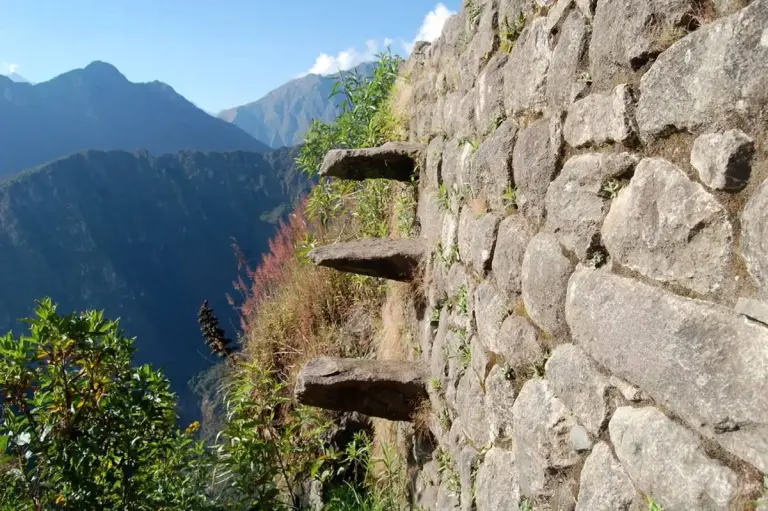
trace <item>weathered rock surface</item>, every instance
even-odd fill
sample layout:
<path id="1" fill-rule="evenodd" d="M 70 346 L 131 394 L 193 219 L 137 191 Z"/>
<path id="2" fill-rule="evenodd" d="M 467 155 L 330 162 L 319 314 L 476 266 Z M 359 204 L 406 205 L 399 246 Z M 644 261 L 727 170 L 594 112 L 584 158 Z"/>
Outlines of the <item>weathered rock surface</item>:
<path id="1" fill-rule="evenodd" d="M 478 131 L 482 136 L 497 128 L 497 123 L 505 117 L 504 106 L 504 90 L 503 86 L 504 66 L 506 62 L 506 54 L 498 53 L 493 56 L 477 78 L 476 88 L 477 92 L 475 98 L 476 102 L 475 107 L 476 123 Z"/>
<path id="2" fill-rule="evenodd" d="M 309 252 L 308 256 L 314 264 L 347 272 L 400 281 L 407 281 L 413 279 L 417 274 L 421 264 L 425 260 L 429 253 L 428 247 L 424 240 L 416 239 L 363 239 L 355 241 L 339 243 L 316 248 Z"/>
<path id="3" fill-rule="evenodd" d="M 514 179 L 517 189 L 517 201 L 520 211 L 535 224 L 539 224 L 543 218 L 544 212 L 544 199 L 548 188 L 557 173 L 557 163 L 562 147 L 562 129 L 559 119 L 540 119 L 520 132 L 513 154 Z"/>
<path id="4" fill-rule="evenodd" d="M 553 335 L 559 334 L 565 330 L 565 302 L 567 283 L 573 269 L 572 263 L 563 253 L 562 248 L 554 235 L 539 232 L 530 242 L 524 256 L 522 267 L 522 296 L 526 310 L 532 321 L 543 330 Z"/>
<path id="5" fill-rule="evenodd" d="M 581 480 L 576 511 L 613 511 L 617 510 L 640 511 L 645 508 L 630 479 L 625 470 L 612 454 L 609 446 L 604 441 L 595 445 L 585 463 L 581 473 Z"/>
<path id="6" fill-rule="evenodd" d="M 633 99 L 631 90 L 627 84 L 617 86 L 610 94 L 594 93 L 576 102 L 569 108 L 568 113 L 563 129 L 565 141 L 573 147 L 598 146 L 607 143 L 627 143 L 636 132 L 633 114 Z"/>
<path id="7" fill-rule="evenodd" d="M 720 190 L 740 190 L 746 186 L 751 172 L 751 159 L 754 152 L 754 140 L 739 130 L 734 129 L 719 133 L 710 133 L 699 136 L 693 144 L 690 163 L 698 171 L 701 181 L 710 188 Z"/>
<path id="8" fill-rule="evenodd" d="M 513 417 L 515 437 L 515 459 L 518 469 L 521 494 L 532 499 L 545 498 L 551 496 L 552 487 L 548 484 L 553 471 L 567 468 L 577 464 L 580 458 L 570 445 L 570 429 L 577 424 L 563 403 L 555 397 L 546 380 L 535 379 L 527 381 L 513 405 Z"/>
<path id="9" fill-rule="evenodd" d="M 470 180 L 471 187 L 475 194 L 485 199 L 490 207 L 497 211 L 502 211 L 504 207 L 502 198 L 506 190 L 513 184 L 512 159 L 513 149 L 518 130 L 516 123 L 510 120 L 506 120 L 482 142 L 475 155 Z"/>
<path id="10" fill-rule="evenodd" d="M 579 421 L 593 435 L 598 436 L 605 422 L 607 415 L 606 393 L 609 386 L 608 378 L 600 373 L 594 361 L 580 348 L 572 344 L 564 344 L 557 347 L 551 355 L 546 364 L 546 374 L 553 392 L 574 414 Z"/>
<path id="11" fill-rule="evenodd" d="M 389 142 L 379 147 L 359 149 L 338 149 L 329 151 L 326 155 L 320 169 L 320 176 L 335 177 L 343 179 L 361 180 L 379 178 L 409 181 L 415 175 L 424 150 L 423 145 L 403 142 Z"/>
<path id="12" fill-rule="evenodd" d="M 768 297 L 768 216 L 766 212 L 768 208 L 768 180 L 765 180 L 758 188 L 747 204 L 742 215 L 742 235 L 740 248 L 741 254 L 745 261 L 748 271 L 760 289 L 763 296 Z"/>
<path id="13" fill-rule="evenodd" d="M 608 212 L 610 205 L 609 197 L 603 191 L 605 186 L 613 180 L 631 173 L 640 158 L 630 153 L 591 153 L 572 157 L 566 162 L 557 178 L 551 183 L 546 196 L 547 219 L 545 228 L 548 232 L 555 233 L 561 244 L 582 260 L 586 258 L 590 248 L 597 241 L 603 221 Z"/>
<path id="14" fill-rule="evenodd" d="M 459 222 L 458 235 L 459 253 L 461 261 L 469 264 L 476 273 L 482 277 L 490 267 L 496 241 L 496 235 L 501 218 L 496 213 L 486 213 L 477 215 L 470 206 L 465 206 L 462 210 Z"/>
<path id="15" fill-rule="evenodd" d="M 358 412 L 368 415 L 392 420 L 405 421 L 410 420 L 412 414 L 422 401 L 428 399 L 426 387 L 427 373 L 420 365 L 402 361 L 387 361 L 322 357 L 308 362 L 298 374 L 295 390 L 296 400 L 303 404 L 332 410 Z"/>
<path id="16" fill-rule="evenodd" d="M 653 279 L 677 284 L 702 294 L 717 292 L 730 272 L 733 238 L 732 227 L 725 209 L 703 186 L 690 180 L 679 168 L 662 158 L 645 158 L 638 165 L 628 187 L 622 190 L 612 204 L 602 228 L 602 238 L 611 256 L 620 263 Z"/>
<path id="17" fill-rule="evenodd" d="M 618 458 L 637 487 L 646 494 L 651 495 L 664 509 L 728 510 L 737 490 L 737 476 L 732 470 L 707 457 L 695 435 L 683 427 L 676 424 L 656 408 L 650 407 L 638 409 L 623 406 L 616 411 L 609 425 L 610 436 Z"/>
<path id="18" fill-rule="evenodd" d="M 474 446 L 479 449 L 489 441 L 489 430 L 488 421 L 485 408 L 481 405 L 485 400 L 485 393 L 479 379 L 475 373 L 471 371 L 466 371 L 459 382 L 456 398 L 456 409 L 464 429 L 464 433 Z"/>
<path id="19" fill-rule="evenodd" d="M 602 81 L 609 82 L 616 77 L 624 75 L 640 67 L 663 50 L 666 42 L 682 23 L 684 15 L 692 10 L 691 0 L 650 0 L 629 2 L 624 0 L 602 0 L 597 3 L 589 51 L 590 71 L 593 77 L 600 77 Z"/>
<path id="20" fill-rule="evenodd" d="M 425 171 L 424 176 L 426 181 L 429 186 L 436 187 L 442 182 L 443 151 L 446 143 L 444 138 L 441 136 L 435 136 L 430 142 L 427 148 L 426 154 Z"/>
<path id="21" fill-rule="evenodd" d="M 485 385 L 486 391 L 484 404 L 488 415 L 490 441 L 497 445 L 506 443 L 512 439 L 514 434 L 513 427 L 513 417 L 512 410 L 516 395 L 514 381 L 508 378 L 502 365 L 496 364 L 491 371 L 486 380 Z"/>
<path id="22" fill-rule="evenodd" d="M 482 463 L 478 468 L 476 480 L 476 501 L 477 511 L 487 511 L 518 510 L 520 495 L 517 468 L 515 462 L 514 452 L 494 447 L 487 452 Z"/>
<path id="23" fill-rule="evenodd" d="M 575 272 L 569 283 L 566 316 L 574 342 L 584 348 L 597 362 L 617 376 L 641 387 L 659 404 L 673 411 L 692 427 L 721 444 L 724 448 L 762 470 L 768 471 L 768 373 L 768 329 L 758 324 L 747 322 L 732 310 L 711 303 L 681 297 L 657 288 L 604 272 L 581 268 Z"/>
<path id="24" fill-rule="evenodd" d="M 478 461 L 478 452 L 473 448 L 469 446 L 465 446 L 459 452 L 456 461 L 458 475 L 461 488 L 460 499 L 460 506 L 463 511 L 473 511 L 475 507 L 474 504 L 474 474 L 477 468 Z"/>
<path id="25" fill-rule="evenodd" d="M 735 307 L 735 311 L 749 318 L 762 323 L 768 326 L 768 301 L 751 299 L 740 297 Z"/>
<path id="26" fill-rule="evenodd" d="M 510 366 L 517 369 L 526 368 L 540 361 L 544 353 L 538 341 L 538 334 L 536 330 L 527 319 L 516 314 L 511 314 L 504 319 L 498 335 L 493 338 L 489 348 L 492 352 L 501 355 Z"/>
<path id="27" fill-rule="evenodd" d="M 768 114 L 764 106 L 768 103 L 768 89 L 764 86 L 768 75 L 768 45 L 766 41 L 764 20 L 768 17 L 768 0 L 755 0 L 738 13 L 715 21 L 688 35 L 659 56 L 654 64 L 641 80 L 640 95 L 636 115 L 641 135 L 647 137 L 664 134 L 672 130 L 685 130 L 690 131 L 728 129 L 739 119 L 748 119 L 752 122 L 764 122 Z M 631 41 L 627 33 L 621 37 Z M 620 0 L 608 3 L 623 4 Z M 640 5 L 647 2 L 631 2 Z"/>
<path id="28" fill-rule="evenodd" d="M 547 94 L 550 111 L 555 112 L 566 109 L 583 91 L 587 85 L 585 81 L 580 78 L 579 68 L 582 57 L 586 49 L 588 34 L 588 28 L 583 16 L 577 11 L 572 11 L 563 24 L 558 42 L 553 51 L 547 82 Z M 570 2 L 560 1 L 557 5 L 565 5 Z"/>
<path id="29" fill-rule="evenodd" d="M 582 452 L 589 451 L 592 447 L 593 443 L 588 431 L 584 426 L 578 425 L 571 428 L 570 435 L 570 440 L 572 448 L 577 452 Z"/>
<path id="30" fill-rule="evenodd" d="M 507 297 L 511 298 L 521 293 L 521 266 L 526 249 L 535 232 L 526 219 L 521 215 L 513 215 L 504 219 L 499 225 L 496 244 L 491 267 L 493 278 L 499 289 L 506 293 Z"/>
<path id="31" fill-rule="evenodd" d="M 443 213 L 440 209 L 436 190 L 425 190 L 420 192 L 417 207 L 417 218 L 419 223 L 421 236 L 426 239 L 431 246 L 435 246 L 440 239 L 443 222 Z"/>
<path id="32" fill-rule="evenodd" d="M 479 340 L 487 347 L 495 346 L 497 341 L 495 340 L 499 334 L 504 319 L 509 313 L 509 307 L 505 298 L 490 281 L 485 280 L 476 287 L 474 295 L 474 306 L 477 329 Z"/>
<path id="33" fill-rule="evenodd" d="M 525 28 L 511 51 L 506 65 L 504 77 L 505 97 L 505 106 L 507 114 L 511 116 L 516 116 L 522 113 L 542 112 L 546 105 L 546 81 L 552 55 L 546 17 L 538 17 L 527 23 Z"/>

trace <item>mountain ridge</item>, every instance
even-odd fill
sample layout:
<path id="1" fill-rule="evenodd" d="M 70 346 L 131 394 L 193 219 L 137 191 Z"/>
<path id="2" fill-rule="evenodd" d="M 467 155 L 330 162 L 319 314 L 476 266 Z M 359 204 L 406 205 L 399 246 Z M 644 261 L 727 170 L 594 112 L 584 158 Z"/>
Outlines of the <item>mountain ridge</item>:
<path id="1" fill-rule="evenodd" d="M 93 150 L 122 150 L 145 149 L 155 155 L 185 150 L 222 151 L 238 150 L 266 152 L 271 149 L 235 126 L 209 115 L 179 94 L 170 85 L 157 81 L 142 83 L 131 82 L 113 65 L 95 60 L 86 67 L 69 71 L 47 81 L 35 84 L 17 83 L 6 77 L 0 77 L 0 116 L 4 121 L 0 126 L 0 178 L 80 151 Z"/>
<path id="2" fill-rule="evenodd" d="M 337 116 L 342 97 L 334 98 L 329 97 L 338 78 L 339 72 L 327 75 L 308 74 L 285 83 L 255 101 L 220 111 L 217 117 L 238 126 L 255 138 L 274 148 L 299 144 L 314 119 L 329 123 Z M 375 65 L 373 62 L 365 62 L 350 70 L 366 76 L 371 74 Z"/>

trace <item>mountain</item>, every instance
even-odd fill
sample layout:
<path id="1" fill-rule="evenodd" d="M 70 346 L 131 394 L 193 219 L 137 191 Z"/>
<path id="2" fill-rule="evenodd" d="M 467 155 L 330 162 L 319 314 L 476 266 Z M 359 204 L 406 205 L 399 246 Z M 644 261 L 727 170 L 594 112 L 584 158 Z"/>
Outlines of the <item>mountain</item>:
<path id="1" fill-rule="evenodd" d="M 182 404 L 181 418 L 188 423 L 200 413 L 187 381 L 214 362 L 204 344 L 196 322 L 197 309 L 207 298 L 231 338 L 239 319 L 224 295 L 232 292 L 237 270 L 233 239 L 251 264 L 257 263 L 275 229 L 271 222 L 259 218 L 282 208 L 308 186 L 300 174 L 291 168 L 295 150 L 286 149 L 267 154 L 248 152 L 182 152 L 154 157 L 145 151 L 131 153 L 120 151 L 90 151 L 63 158 L 17 175 L 0 184 L 0 306 L 0 334 L 12 328 L 18 333 L 25 329 L 16 320 L 31 314 L 34 300 L 49 295 L 65 311 L 87 308 L 104 309 L 108 317 L 120 317 L 125 334 L 137 337 L 137 360 L 165 367 Z"/>
<path id="2" fill-rule="evenodd" d="M 0 178 L 82 150 L 126 150 L 143 149 L 155 155 L 182 150 L 226 151 L 235 150 L 260 152 L 269 151 L 268 146 L 256 140 L 236 126 L 206 114 L 162 82 L 131 83 L 112 65 L 97 61 L 84 68 L 65 73 L 49 81 L 33 85 L 15 82 L 8 78 L 0 77 Z"/>
<path id="3" fill-rule="evenodd" d="M 337 116 L 342 97 L 329 98 L 334 85 L 338 78 L 338 74 L 324 76 L 312 74 L 292 80 L 272 91 L 257 101 L 223 111 L 219 114 L 219 118 L 238 126 L 255 138 L 273 147 L 292 146 L 303 142 L 303 138 L 313 119 L 317 119 L 327 122 L 333 120 Z M 366 76 L 371 74 L 374 68 L 374 63 L 364 63 L 354 69 Z"/>
<path id="4" fill-rule="evenodd" d="M 10 74 L 4 75 L 12 81 L 18 83 L 30 83 L 27 79 L 20 75 L 14 72 L 11 72 Z"/>

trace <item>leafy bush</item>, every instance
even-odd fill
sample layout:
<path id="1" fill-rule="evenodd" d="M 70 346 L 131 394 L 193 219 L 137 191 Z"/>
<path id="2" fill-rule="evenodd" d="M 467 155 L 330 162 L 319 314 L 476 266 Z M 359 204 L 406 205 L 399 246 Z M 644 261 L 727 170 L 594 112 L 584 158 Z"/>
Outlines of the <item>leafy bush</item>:
<path id="1" fill-rule="evenodd" d="M 0 393 L 3 397 L 0 419 L 0 503 L 4 509 L 38 509 L 64 506 L 77 509 L 197 509 L 205 506 L 204 477 L 208 459 L 202 445 L 191 438 L 195 426 L 185 433 L 176 427 L 175 398 L 164 375 L 148 366 L 131 367 L 132 342 L 119 331 L 117 322 L 104 319 L 102 313 L 94 311 L 61 316 L 52 302 L 48 298 L 38 303 L 35 318 L 29 319 L 30 335 L 14 338 L 10 332 L 0 339 Z"/>

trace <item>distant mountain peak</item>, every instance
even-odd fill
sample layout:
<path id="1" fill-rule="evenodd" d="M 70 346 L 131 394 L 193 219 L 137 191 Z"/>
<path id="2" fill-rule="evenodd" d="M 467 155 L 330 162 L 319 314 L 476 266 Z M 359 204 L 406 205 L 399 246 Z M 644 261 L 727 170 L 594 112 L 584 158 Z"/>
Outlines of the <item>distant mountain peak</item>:
<path id="1" fill-rule="evenodd" d="M 8 78 L 12 81 L 18 83 L 30 83 L 27 79 L 20 75 L 14 72 L 10 72 L 12 73 L 4 74 L 1 76 L 5 76 Z"/>
<path id="2" fill-rule="evenodd" d="M 127 78 L 113 65 L 109 63 L 97 60 L 92 62 L 82 70 L 89 75 L 105 79 L 119 79 L 127 82 Z"/>

